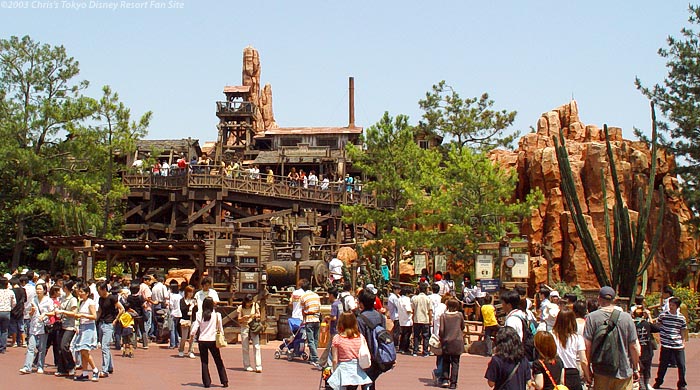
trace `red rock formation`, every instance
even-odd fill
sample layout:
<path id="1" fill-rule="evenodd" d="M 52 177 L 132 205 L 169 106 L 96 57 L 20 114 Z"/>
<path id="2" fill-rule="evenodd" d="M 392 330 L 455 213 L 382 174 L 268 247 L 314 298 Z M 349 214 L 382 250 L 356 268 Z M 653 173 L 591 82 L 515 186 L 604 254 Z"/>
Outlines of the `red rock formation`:
<path id="1" fill-rule="evenodd" d="M 266 129 L 278 127 L 274 119 L 272 104 L 272 90 L 270 85 L 266 84 L 262 92 L 260 88 L 261 83 L 260 80 L 261 69 L 259 55 L 258 51 L 250 45 L 244 49 L 243 54 L 242 83 L 245 86 L 250 86 L 251 101 L 256 105 L 257 109 L 254 118 L 253 128 L 256 133 L 260 133 Z"/>
<path id="2" fill-rule="evenodd" d="M 539 188 L 545 196 L 545 202 L 522 223 L 521 232 L 531 238 L 533 255 L 541 253 L 541 245 L 551 246 L 554 282 L 561 279 L 572 284 L 579 284 L 583 288 L 597 288 L 598 284 L 581 245 L 560 187 L 561 180 L 552 137 L 562 131 L 565 137 L 580 203 L 604 265 L 608 269 L 604 216 L 604 206 L 611 213 L 614 200 L 603 131 L 595 125 L 585 125 L 579 120 L 577 103 L 573 101 L 541 115 L 537 123 L 537 131 L 521 137 L 516 151 L 493 151 L 491 159 L 503 166 L 517 169 L 519 181 L 515 197 L 522 200 L 532 189 Z M 692 212 L 680 196 L 678 180 L 672 172 L 675 165 L 675 157 L 661 150 L 657 155 L 658 167 L 654 180 L 657 185 L 663 184 L 666 190 L 666 209 L 658 254 L 649 269 L 649 278 L 656 289 L 674 277 L 673 270 L 678 261 L 695 255 L 699 246 L 684 223 L 692 217 Z M 649 147 L 643 142 L 624 140 L 620 127 L 608 127 L 624 200 L 631 210 L 638 210 L 638 188 L 645 192 L 649 178 L 651 154 Z M 538 284 L 547 281 L 546 260 L 542 257 L 533 256 L 533 276 Z M 654 224 L 657 218 L 660 193 L 656 191 L 649 220 Z M 607 199 L 603 199 L 602 180 L 606 180 L 608 190 Z M 650 244 L 655 228 L 649 227 L 646 240 Z M 631 211 L 631 220 L 636 221 L 636 212 Z"/>

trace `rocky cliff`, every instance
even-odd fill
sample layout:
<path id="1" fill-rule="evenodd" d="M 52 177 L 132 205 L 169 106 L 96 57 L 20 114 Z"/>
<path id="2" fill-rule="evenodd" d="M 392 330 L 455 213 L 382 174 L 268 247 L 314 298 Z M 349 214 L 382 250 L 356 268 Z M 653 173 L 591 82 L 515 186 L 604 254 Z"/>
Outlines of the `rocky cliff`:
<path id="1" fill-rule="evenodd" d="M 278 127 L 275 121 L 272 106 L 272 90 L 270 84 L 266 84 L 261 92 L 260 83 L 261 69 L 259 55 L 258 51 L 250 45 L 243 50 L 242 84 L 245 86 L 250 86 L 251 101 L 256 105 L 257 109 L 254 118 L 253 126 L 256 134 L 265 130 Z"/>
<path id="2" fill-rule="evenodd" d="M 537 283 L 547 282 L 547 263 L 543 251 L 551 253 L 553 281 L 563 280 L 572 284 L 579 284 L 583 288 L 594 288 L 598 286 L 595 276 L 587 260 L 560 188 L 561 179 L 552 136 L 558 136 L 561 129 L 565 138 L 579 199 L 603 262 L 607 269 L 607 254 L 604 217 L 604 207 L 611 213 L 615 194 L 608 189 L 607 200 L 603 198 L 602 179 L 610 190 L 613 186 L 609 176 L 608 161 L 603 131 L 595 125 L 584 125 L 579 118 L 577 102 L 571 102 L 545 113 L 538 119 L 536 132 L 521 137 L 516 151 L 493 151 L 490 157 L 501 165 L 517 170 L 519 181 L 515 196 L 522 200 L 532 189 L 539 188 L 545 196 L 545 201 L 521 226 L 521 234 L 530 236 L 533 275 Z M 663 229 L 657 256 L 649 269 L 649 280 L 655 289 L 679 276 L 675 269 L 679 261 L 695 255 L 699 244 L 689 232 L 684 222 L 691 218 L 692 212 L 679 194 L 679 183 L 673 171 L 675 164 L 674 156 L 661 151 L 657 154 L 658 162 L 656 175 L 653 179 L 656 185 L 663 184 L 666 198 L 666 210 L 663 217 Z M 650 147 L 643 142 L 623 140 L 621 128 L 609 127 L 610 136 L 624 200 L 631 210 L 638 210 L 638 190 L 642 188 L 644 194 L 649 180 L 651 157 Z M 660 193 L 655 191 L 649 224 L 654 225 L 657 220 Z M 651 225 L 647 233 L 647 244 L 651 241 L 655 229 Z M 605 179 L 601 176 L 601 168 L 606 175 Z M 631 212 L 634 221 L 637 212 Z"/>

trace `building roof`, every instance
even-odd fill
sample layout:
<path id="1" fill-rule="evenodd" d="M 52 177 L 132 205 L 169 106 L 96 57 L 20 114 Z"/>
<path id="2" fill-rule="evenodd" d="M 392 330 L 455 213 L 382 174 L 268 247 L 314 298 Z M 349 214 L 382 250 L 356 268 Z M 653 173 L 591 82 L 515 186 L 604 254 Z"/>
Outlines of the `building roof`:
<path id="1" fill-rule="evenodd" d="M 250 93 L 250 86 L 225 86 L 223 92 L 226 93 L 236 93 L 243 94 Z"/>
<path id="2" fill-rule="evenodd" d="M 255 136 L 257 137 L 273 135 L 322 135 L 326 134 L 330 135 L 341 134 L 361 134 L 364 128 L 360 127 L 286 127 L 278 127 L 280 128 L 267 129 L 261 134 Z"/>
<path id="3" fill-rule="evenodd" d="M 199 139 L 193 139 L 189 138 L 187 139 L 153 140 L 146 139 L 138 140 L 137 143 L 137 148 L 140 150 L 152 150 L 155 148 L 165 150 L 178 150 L 187 151 L 191 147 L 199 148 Z"/>

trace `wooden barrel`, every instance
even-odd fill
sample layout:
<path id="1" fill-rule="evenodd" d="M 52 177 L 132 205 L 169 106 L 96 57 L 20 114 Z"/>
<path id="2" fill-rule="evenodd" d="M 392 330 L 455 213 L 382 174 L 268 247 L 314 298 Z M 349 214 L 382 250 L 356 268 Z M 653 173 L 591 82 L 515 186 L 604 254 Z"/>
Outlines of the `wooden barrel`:
<path id="1" fill-rule="evenodd" d="M 281 315 L 278 320 L 277 323 L 277 338 L 281 340 L 282 339 L 289 337 L 292 333 L 288 323 L 288 316 L 286 315 Z"/>

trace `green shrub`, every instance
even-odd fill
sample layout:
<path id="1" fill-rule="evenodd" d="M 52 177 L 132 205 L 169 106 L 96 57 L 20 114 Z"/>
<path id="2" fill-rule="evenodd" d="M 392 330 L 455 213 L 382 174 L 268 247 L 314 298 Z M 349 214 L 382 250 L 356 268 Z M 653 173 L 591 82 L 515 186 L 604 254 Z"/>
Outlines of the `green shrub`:
<path id="1" fill-rule="evenodd" d="M 568 285 L 566 282 L 558 282 L 551 287 L 558 291 L 563 300 L 565 294 L 572 293 L 576 295 L 578 300 L 585 302 L 586 298 L 584 294 L 579 285 L 573 286 Z"/>

